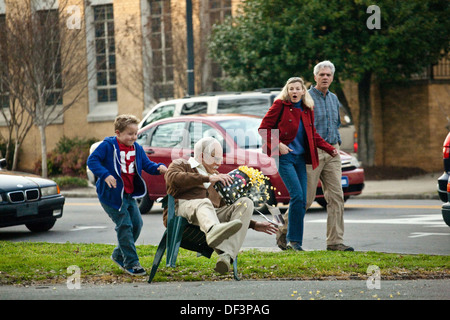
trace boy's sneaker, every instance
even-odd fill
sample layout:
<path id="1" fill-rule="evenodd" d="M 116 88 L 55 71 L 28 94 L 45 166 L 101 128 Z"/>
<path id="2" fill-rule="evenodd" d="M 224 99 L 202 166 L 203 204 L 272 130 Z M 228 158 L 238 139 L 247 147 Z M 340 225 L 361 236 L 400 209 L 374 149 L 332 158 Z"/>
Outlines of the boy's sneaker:
<path id="1" fill-rule="evenodd" d="M 135 276 L 139 276 L 147 274 L 146 273 L 145 269 L 140 266 L 141 265 L 137 265 L 127 269 L 124 269 L 124 271 L 131 275 Z"/>
<path id="2" fill-rule="evenodd" d="M 295 251 L 304 251 L 301 246 L 299 242 L 296 242 L 292 241 L 287 244 L 287 249 L 291 249 Z"/>
<path id="3" fill-rule="evenodd" d="M 124 266 L 124 265 L 123 261 L 117 260 L 112 257 L 114 256 L 111 256 L 111 260 L 118 265 L 120 269 L 128 273 L 128 274 L 137 276 L 141 275 L 145 275 L 146 273 L 145 269 L 143 268 L 139 265 L 137 265 L 127 269 Z"/>
<path id="4" fill-rule="evenodd" d="M 113 258 L 115 257 L 111 256 L 111 260 L 116 264 L 118 265 L 121 270 L 126 271 L 124 267 L 124 265 L 123 261 L 117 260 Z"/>

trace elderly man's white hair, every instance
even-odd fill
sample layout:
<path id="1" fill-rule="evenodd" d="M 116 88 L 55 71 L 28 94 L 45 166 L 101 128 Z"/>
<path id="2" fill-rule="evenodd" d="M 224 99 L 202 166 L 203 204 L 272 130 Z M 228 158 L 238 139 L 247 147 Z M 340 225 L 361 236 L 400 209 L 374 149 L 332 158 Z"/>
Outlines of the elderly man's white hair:
<path id="1" fill-rule="evenodd" d="M 321 69 L 326 67 L 330 68 L 332 76 L 335 72 L 335 67 L 333 63 L 330 61 L 326 60 L 317 64 L 314 68 L 313 72 L 315 76 L 317 76 Z"/>
<path id="2" fill-rule="evenodd" d="M 201 161 L 201 155 L 202 153 L 206 153 L 210 156 L 215 150 L 216 146 L 222 147 L 219 141 L 212 137 L 205 137 L 196 142 L 196 143 L 194 147 L 194 157 L 197 161 Z"/>

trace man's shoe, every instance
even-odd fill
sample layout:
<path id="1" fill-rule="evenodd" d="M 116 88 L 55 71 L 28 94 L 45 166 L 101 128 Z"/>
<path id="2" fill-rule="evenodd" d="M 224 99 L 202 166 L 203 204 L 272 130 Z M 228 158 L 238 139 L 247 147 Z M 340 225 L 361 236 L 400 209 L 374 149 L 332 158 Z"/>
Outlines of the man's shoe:
<path id="1" fill-rule="evenodd" d="M 231 265 L 231 257 L 229 254 L 225 253 L 224 253 L 220 255 L 219 256 L 217 260 L 216 265 L 214 269 L 217 272 L 223 275 L 229 272 Z"/>
<path id="2" fill-rule="evenodd" d="M 276 234 L 276 242 L 278 247 L 282 250 L 286 250 L 287 248 L 287 246 L 286 233 L 284 233 L 278 230 Z"/>
<path id="3" fill-rule="evenodd" d="M 299 243 L 300 242 L 294 242 L 292 241 L 287 244 L 287 249 L 291 249 L 295 251 L 304 251 Z"/>
<path id="4" fill-rule="evenodd" d="M 341 243 L 342 244 L 328 245 L 327 246 L 327 250 L 332 251 L 354 251 L 354 248 L 349 246 L 347 246 Z"/>
<path id="5" fill-rule="evenodd" d="M 239 231 L 242 226 L 242 221 L 237 219 L 229 222 L 217 224 L 213 226 L 206 234 L 206 239 L 208 246 L 214 248 L 234 234 Z"/>
<path id="6" fill-rule="evenodd" d="M 138 276 L 145 275 L 146 273 L 145 269 L 140 266 L 141 265 L 137 265 L 130 268 L 124 269 L 127 273 L 134 276 Z"/>

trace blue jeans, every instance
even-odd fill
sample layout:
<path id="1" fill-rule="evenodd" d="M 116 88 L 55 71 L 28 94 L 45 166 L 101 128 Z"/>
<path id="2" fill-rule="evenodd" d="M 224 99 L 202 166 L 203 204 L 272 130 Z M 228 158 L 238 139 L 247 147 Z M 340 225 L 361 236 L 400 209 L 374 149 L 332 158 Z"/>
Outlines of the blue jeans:
<path id="1" fill-rule="evenodd" d="M 304 226 L 304 218 L 306 210 L 307 192 L 307 177 L 305 160 L 303 155 L 295 155 L 289 152 L 288 154 L 279 156 L 279 161 L 278 168 L 279 174 L 283 181 L 289 193 L 290 197 L 288 221 L 288 228 L 286 237 L 288 241 L 298 242 L 302 246 Z"/>
<path id="2" fill-rule="evenodd" d="M 129 195 L 124 195 L 123 200 L 123 204 L 120 211 L 101 203 L 102 206 L 106 212 L 116 225 L 115 229 L 117 234 L 118 246 L 113 250 L 112 258 L 118 261 L 123 261 L 125 268 L 130 268 L 139 264 L 139 259 L 136 250 L 135 244 L 140 234 L 143 225 L 143 221 L 135 199 L 134 199 Z"/>

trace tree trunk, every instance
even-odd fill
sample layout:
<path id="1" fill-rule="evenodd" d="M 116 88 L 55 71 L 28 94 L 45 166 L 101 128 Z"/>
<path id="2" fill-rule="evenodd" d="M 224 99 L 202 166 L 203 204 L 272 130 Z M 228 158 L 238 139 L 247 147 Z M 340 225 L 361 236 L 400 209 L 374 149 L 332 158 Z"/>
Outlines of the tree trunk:
<path id="1" fill-rule="evenodd" d="M 362 161 L 363 166 L 369 167 L 374 166 L 375 145 L 373 136 L 372 115 L 370 95 L 371 90 L 371 80 L 372 72 L 366 72 L 361 79 L 358 84 L 359 115 L 358 142 L 358 156 L 360 161 Z"/>
<path id="2" fill-rule="evenodd" d="M 48 177 L 47 158 L 47 153 L 45 129 L 46 127 L 43 125 L 38 125 L 41 138 L 41 152 L 42 160 L 41 164 L 42 170 L 42 176 L 43 178 L 47 178 Z"/>
<path id="3" fill-rule="evenodd" d="M 14 150 L 13 161 L 11 169 L 13 171 L 17 170 L 18 161 L 18 157 L 20 148 L 20 143 L 16 141 L 14 145 Z"/>

